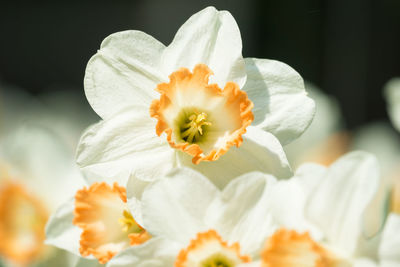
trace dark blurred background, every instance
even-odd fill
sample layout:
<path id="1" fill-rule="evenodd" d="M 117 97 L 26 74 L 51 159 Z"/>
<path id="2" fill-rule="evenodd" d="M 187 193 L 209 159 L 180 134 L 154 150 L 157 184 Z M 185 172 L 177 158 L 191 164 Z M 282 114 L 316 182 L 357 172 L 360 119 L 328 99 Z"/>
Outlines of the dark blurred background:
<path id="1" fill-rule="evenodd" d="M 3 1 L 0 5 L 0 81 L 26 89 L 35 94 L 60 88 L 83 91 L 82 85 L 86 63 L 99 47 L 102 40 L 108 35 L 114 32 L 130 29 L 142 30 L 168 45 L 179 27 L 190 15 L 209 5 L 228 10 L 233 14 L 241 30 L 244 56 L 275 59 L 285 62 L 293 67 L 306 79 L 339 99 L 348 128 L 352 129 L 362 124 L 381 119 L 387 119 L 385 104 L 382 94 L 382 88 L 386 81 L 395 76 L 400 76 L 400 0 L 333 0 L 329 1 L 315 0 L 249 0 L 245 1 L 233 0 L 216 1 L 152 0 L 130 1 L 65 1 L 33 2 Z"/>

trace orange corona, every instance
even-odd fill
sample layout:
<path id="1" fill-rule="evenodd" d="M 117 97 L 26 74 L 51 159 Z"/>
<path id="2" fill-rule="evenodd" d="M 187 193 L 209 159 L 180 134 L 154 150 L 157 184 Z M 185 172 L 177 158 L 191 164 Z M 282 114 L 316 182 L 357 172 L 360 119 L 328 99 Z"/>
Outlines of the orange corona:
<path id="1" fill-rule="evenodd" d="M 262 267 L 296 267 L 300 266 L 307 267 L 321 267 L 348 266 L 344 262 L 340 261 L 332 254 L 314 241 L 312 239 L 308 233 L 299 234 L 298 232 L 284 229 L 280 229 L 271 237 L 267 241 L 261 255 L 262 261 Z"/>
<path id="2" fill-rule="evenodd" d="M 167 140 L 171 147 L 185 152 L 193 157 L 192 162 L 196 164 L 202 161 L 215 161 L 233 145 L 240 146 L 243 140 L 242 136 L 255 117 L 251 111 L 253 104 L 248 98 L 246 92 L 240 90 L 238 85 L 233 82 L 227 82 L 223 90 L 219 88 L 217 84 L 209 84 L 209 77 L 213 73 L 205 64 L 199 64 L 194 67 L 192 74 L 187 68 L 182 68 L 169 76 L 171 82 L 158 84 L 156 89 L 161 95 L 160 99 L 154 100 L 150 107 L 150 116 L 157 119 L 156 132 L 159 136 L 165 132 L 167 136 Z"/>
<path id="3" fill-rule="evenodd" d="M 130 245 L 138 245 L 148 240 L 150 236 L 134 219 L 127 209 L 126 204 L 127 200 L 126 195 L 126 189 L 115 184 L 112 187 L 104 183 L 96 183 L 89 187 L 78 191 L 75 197 L 75 206 L 73 223 L 83 230 L 80 241 L 80 252 L 82 256 L 94 255 L 102 265 L 107 262 L 116 254 Z"/>

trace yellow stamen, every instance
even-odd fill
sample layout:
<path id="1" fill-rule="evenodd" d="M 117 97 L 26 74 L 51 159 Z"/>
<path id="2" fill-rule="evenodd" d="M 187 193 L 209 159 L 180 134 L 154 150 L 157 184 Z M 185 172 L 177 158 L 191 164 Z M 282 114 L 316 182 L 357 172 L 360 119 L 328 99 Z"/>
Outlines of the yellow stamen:
<path id="1" fill-rule="evenodd" d="M 218 253 L 216 253 L 202 262 L 201 261 L 201 266 L 204 267 L 231 267 L 235 266 L 235 263 L 233 262 L 227 257 L 222 254 Z"/>
<path id="2" fill-rule="evenodd" d="M 135 233 L 142 232 L 143 230 L 144 229 L 140 228 L 129 211 L 125 210 L 123 212 L 123 218 L 119 218 L 118 220 L 122 227 L 122 229 L 124 232 Z"/>
<path id="3" fill-rule="evenodd" d="M 183 131 L 181 136 L 182 138 L 183 139 L 189 143 L 193 143 L 193 140 L 199 139 L 199 135 L 203 135 L 203 126 L 210 126 L 211 122 L 206 121 L 207 119 L 207 114 L 203 112 L 200 113 L 196 112 L 190 116 L 189 117 L 189 122 L 183 125 L 182 129 Z"/>

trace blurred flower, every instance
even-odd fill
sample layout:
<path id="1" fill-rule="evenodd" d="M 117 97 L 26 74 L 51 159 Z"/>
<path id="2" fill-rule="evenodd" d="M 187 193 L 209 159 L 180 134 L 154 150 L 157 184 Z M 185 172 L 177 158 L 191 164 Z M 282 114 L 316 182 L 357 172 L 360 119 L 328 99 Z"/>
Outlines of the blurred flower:
<path id="1" fill-rule="evenodd" d="M 389 162 L 393 164 L 393 158 L 397 159 L 396 160 L 393 165 L 395 166 L 391 174 L 393 187 L 392 194 L 392 211 L 397 214 L 400 214 L 400 169 L 399 165 L 400 149 L 400 141 L 399 134 L 393 138 L 385 139 L 386 141 L 395 139 L 397 142 L 391 142 L 392 147 L 390 155 L 396 154 L 396 157 L 390 157 L 390 158 Z M 388 104 L 388 111 L 391 118 L 393 124 L 396 129 L 400 132 L 400 78 L 392 78 L 385 86 L 385 91 L 386 100 Z M 386 157 L 387 160 L 389 157 Z"/>
<path id="2" fill-rule="evenodd" d="M 328 166 L 345 153 L 348 152 L 351 140 L 351 135 L 344 130 L 344 123 L 339 104 L 335 98 L 325 93 L 311 83 L 306 82 L 306 89 L 309 94 L 309 97 L 315 101 L 316 107 L 316 113 L 312 122 L 303 135 L 299 138 L 284 147 L 285 151 L 290 162 L 294 168 L 296 168 L 305 162 L 313 162 Z"/>
<path id="3" fill-rule="evenodd" d="M 131 211 L 127 204 L 126 193 L 126 189 L 116 184 L 112 186 L 104 183 L 94 183 L 88 188 L 83 188 L 76 192 L 75 198 L 63 204 L 51 218 L 46 229 L 47 243 L 69 251 L 79 256 L 87 257 L 93 255 L 99 262 L 103 264 L 107 262 L 116 254 L 131 246 L 139 245 L 146 242 L 151 237 L 145 229 L 136 222 L 136 213 Z"/>
<path id="4" fill-rule="evenodd" d="M 0 123 L 0 237 L 0 256 L 6 266 L 48 266 L 58 262 L 56 266 L 72 266 L 76 260 L 63 252 L 44 245 L 45 233 L 44 229 L 49 215 L 66 199 L 64 194 L 83 184 L 83 181 L 75 164 L 72 149 L 56 132 L 56 128 L 45 116 L 51 116 L 51 110 L 42 105 L 39 100 L 32 97 L 18 89 L 3 89 L 0 92 L 1 109 L 0 114 L 2 119 Z M 70 128 L 63 136 L 75 134 L 74 129 Z M 60 115 L 56 118 L 61 121 L 68 119 Z M 72 121 L 67 122 L 72 125 L 78 120 Z"/>
<path id="5" fill-rule="evenodd" d="M 138 31 L 126 31 L 112 34 L 102 42 L 100 50 L 89 60 L 85 76 L 85 93 L 93 109 L 104 120 L 87 130 L 82 137 L 77 154 L 77 162 L 92 181 L 98 180 L 101 175 L 125 183 L 131 173 L 142 179 L 153 180 L 179 165 L 196 169 L 206 175 L 220 178 L 215 183 L 222 187 L 234 176 L 255 170 L 286 178 L 290 176 L 291 172 L 281 146 L 275 136 L 284 144 L 299 136 L 311 121 L 314 111 L 314 102 L 307 97 L 301 76 L 287 65 L 278 61 L 251 58 L 243 59 L 241 53 L 242 47 L 240 34 L 237 24 L 229 12 L 209 7 L 192 16 L 179 30 L 171 44 L 167 47 L 145 33 Z M 241 148 L 232 148 L 233 144 Z"/>
<path id="6" fill-rule="evenodd" d="M 361 266 L 364 261 L 387 260 L 384 255 L 378 254 L 379 249 L 374 241 L 386 218 L 385 205 L 388 194 L 383 190 L 376 159 L 372 155 L 361 152 L 354 152 L 343 157 L 328 168 L 314 164 L 303 165 L 292 179 L 278 181 L 272 177 L 261 173 L 249 173 L 233 180 L 221 191 L 201 175 L 189 170 L 177 170 L 164 179 L 155 182 L 145 189 L 142 200 L 142 224 L 154 237 L 143 245 L 129 248 L 116 256 L 108 263 L 109 267 L 119 267 L 152 264 L 152 266 L 195 266 L 206 263 L 215 267 L 219 263 L 229 266 L 301 266 Z M 397 248 L 387 246 L 387 239 L 382 237 L 381 247 L 386 244 L 386 254 L 395 255 Z"/>
<path id="7" fill-rule="evenodd" d="M 392 78 L 385 86 L 384 91 L 387 103 L 388 103 L 388 112 L 392 120 L 393 125 L 400 131 L 400 78 Z"/>

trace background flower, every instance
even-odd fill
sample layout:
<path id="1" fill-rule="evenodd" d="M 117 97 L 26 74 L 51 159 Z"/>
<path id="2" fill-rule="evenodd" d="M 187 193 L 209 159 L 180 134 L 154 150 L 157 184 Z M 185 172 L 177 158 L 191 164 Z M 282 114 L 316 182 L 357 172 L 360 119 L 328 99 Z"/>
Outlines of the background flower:
<path id="1" fill-rule="evenodd" d="M 73 266 L 77 259 L 62 251 L 44 245 L 44 229 L 49 215 L 67 198 L 63 193 L 72 191 L 84 182 L 74 162 L 73 147 L 77 143 L 76 136 L 82 128 L 81 120 L 72 120 L 67 115 L 63 116 L 42 104 L 40 100 L 29 95 L 18 89 L 2 88 L 1 92 L 1 109 L 0 114 L 2 118 L 0 125 L 0 211 L 2 219 L 0 225 L 0 235 L 2 239 L 0 250 L 0 256 L 5 266 L 45 266 L 55 264 L 59 266 Z M 68 104 L 68 100 L 64 97 L 58 107 Z M 24 113 L 16 108 L 24 105 Z M 72 94 L 68 93 L 63 95 L 74 98 Z M 62 130 L 63 136 L 59 134 Z M 82 121 L 86 117 L 82 116 Z M 54 124 L 55 120 L 59 124 Z"/>

